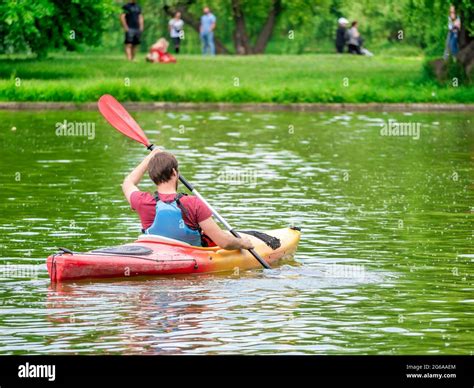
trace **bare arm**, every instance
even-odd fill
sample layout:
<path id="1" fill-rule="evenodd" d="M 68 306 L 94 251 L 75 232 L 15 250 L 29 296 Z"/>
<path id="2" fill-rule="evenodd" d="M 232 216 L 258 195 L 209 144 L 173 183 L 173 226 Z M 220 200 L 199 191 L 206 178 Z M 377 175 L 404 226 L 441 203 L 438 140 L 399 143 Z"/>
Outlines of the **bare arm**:
<path id="1" fill-rule="evenodd" d="M 253 248 L 253 244 L 249 239 L 245 237 L 241 238 L 237 238 L 233 236 L 229 233 L 222 230 L 216 222 L 211 217 L 199 223 L 200 226 L 203 232 L 208 236 L 220 247 L 227 250 L 240 249 L 249 249 Z"/>
<path id="2" fill-rule="evenodd" d="M 141 180 L 143 176 L 147 170 L 149 162 L 156 153 L 161 151 L 156 148 L 125 178 L 122 184 L 122 189 L 125 196 L 128 202 L 130 203 L 130 198 L 132 193 L 139 190 L 137 186 Z"/>
<path id="3" fill-rule="evenodd" d="M 144 19 L 143 14 L 140 13 L 139 18 L 139 28 L 142 33 L 144 30 Z"/>
<path id="4" fill-rule="evenodd" d="M 125 13 L 122 13 L 120 16 L 120 20 L 123 28 L 127 33 L 128 30 L 128 26 L 126 21 L 126 17 Z"/>

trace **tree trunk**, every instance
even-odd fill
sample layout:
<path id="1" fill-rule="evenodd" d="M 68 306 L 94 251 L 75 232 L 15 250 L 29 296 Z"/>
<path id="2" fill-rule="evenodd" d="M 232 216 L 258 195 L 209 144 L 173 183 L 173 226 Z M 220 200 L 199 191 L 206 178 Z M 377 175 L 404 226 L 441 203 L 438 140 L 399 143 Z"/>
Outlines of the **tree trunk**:
<path id="1" fill-rule="evenodd" d="M 181 16 L 184 22 L 188 24 L 199 34 L 200 20 L 190 13 L 188 12 L 187 7 L 194 2 L 192 0 L 186 2 L 183 4 L 179 4 L 175 7 L 171 7 L 166 4 L 163 8 L 166 14 L 173 17 L 177 11 L 181 12 Z M 224 45 L 218 38 L 214 37 L 214 40 L 217 54 L 228 54 L 229 52 L 227 48 Z"/>
<path id="2" fill-rule="evenodd" d="M 258 37 L 255 45 L 252 52 L 260 54 L 263 53 L 271 37 L 275 25 L 278 17 L 282 10 L 281 0 L 273 0 L 273 4 L 272 8 L 262 29 Z"/>
<path id="3" fill-rule="evenodd" d="M 470 81 L 472 81 L 474 76 L 474 41 L 471 41 L 470 43 L 461 50 L 459 52 L 456 57 L 459 61 L 459 62 L 463 67 L 466 74 Z"/>
<path id="4" fill-rule="evenodd" d="M 473 79 L 474 71 L 474 40 L 465 27 L 469 20 L 467 20 L 462 12 L 460 16 L 462 21 L 461 28 L 459 35 L 459 47 L 460 51 L 456 56 L 460 63 L 463 67 L 466 74 L 470 81 L 474 80 Z"/>
<path id="5" fill-rule="evenodd" d="M 232 12 L 235 24 L 235 27 L 233 35 L 235 51 L 237 54 L 241 55 L 252 54 L 252 49 L 249 42 L 246 30 L 245 20 L 244 15 L 241 9 L 239 0 L 231 0 Z"/>
<path id="6" fill-rule="evenodd" d="M 469 24 L 469 20 L 465 17 L 465 12 L 461 9 L 459 16 L 460 16 L 461 22 L 461 28 L 459 34 L 459 49 L 461 50 L 465 47 L 469 45 L 469 44 L 473 39 L 473 38 L 469 33 L 466 28 L 466 25 Z M 456 9 L 458 8 L 457 6 Z"/>

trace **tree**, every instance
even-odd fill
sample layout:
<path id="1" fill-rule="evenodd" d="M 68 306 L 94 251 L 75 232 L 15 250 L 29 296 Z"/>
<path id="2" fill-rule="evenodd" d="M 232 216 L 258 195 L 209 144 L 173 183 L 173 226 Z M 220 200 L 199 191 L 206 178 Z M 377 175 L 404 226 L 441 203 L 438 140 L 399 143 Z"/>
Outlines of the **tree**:
<path id="1" fill-rule="evenodd" d="M 472 76 L 474 72 L 474 5 L 471 0 L 458 0 L 453 3 L 458 7 L 462 23 L 459 42 L 460 44 L 460 51 L 457 57 L 462 66 L 465 73 L 472 81 Z"/>
<path id="2" fill-rule="evenodd" d="M 264 24 L 259 34 L 254 47 L 253 51 L 259 54 L 263 53 L 271 37 L 278 17 L 283 11 L 282 4 L 280 0 L 273 0 L 270 9 L 269 7 L 268 15 Z"/>
<path id="3" fill-rule="evenodd" d="M 246 29 L 245 17 L 243 12 L 241 8 L 241 4 L 240 0 L 231 0 L 232 13 L 235 24 L 235 28 L 233 34 L 234 46 L 236 53 L 241 54 L 248 54 L 252 52 L 252 48 L 250 45 Z"/>
<path id="4" fill-rule="evenodd" d="M 108 17 L 117 9 L 112 0 L 3 0 L 0 4 L 0 52 L 32 52 L 41 57 L 46 55 L 50 49 L 64 47 L 68 50 L 76 50 L 81 43 L 92 45 L 99 44 Z"/>

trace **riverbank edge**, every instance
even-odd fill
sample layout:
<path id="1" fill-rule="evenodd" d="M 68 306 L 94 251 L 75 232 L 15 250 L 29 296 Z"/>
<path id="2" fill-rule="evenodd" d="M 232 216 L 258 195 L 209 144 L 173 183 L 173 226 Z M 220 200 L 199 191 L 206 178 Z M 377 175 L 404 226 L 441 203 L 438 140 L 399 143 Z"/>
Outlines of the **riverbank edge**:
<path id="1" fill-rule="evenodd" d="M 200 103 L 178 102 L 124 102 L 124 105 L 131 110 L 172 110 L 207 111 L 211 110 L 226 111 L 303 111 L 311 112 L 326 111 L 417 111 L 474 111 L 474 104 L 422 103 L 294 103 L 288 104 L 266 103 Z M 47 102 L 0 102 L 0 110 L 97 110 L 97 103 Z"/>

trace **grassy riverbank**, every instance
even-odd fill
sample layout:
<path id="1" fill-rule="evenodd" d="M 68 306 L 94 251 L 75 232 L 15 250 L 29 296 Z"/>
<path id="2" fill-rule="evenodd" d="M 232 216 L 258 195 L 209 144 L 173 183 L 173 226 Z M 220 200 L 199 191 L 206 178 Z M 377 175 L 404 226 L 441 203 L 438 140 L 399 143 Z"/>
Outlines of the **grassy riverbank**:
<path id="1" fill-rule="evenodd" d="M 420 57 L 377 56 L 372 58 L 345 55 L 257 56 L 220 56 L 213 58 L 197 56 L 179 56 L 177 64 L 148 64 L 143 59 L 143 54 L 136 63 L 127 63 L 121 55 L 75 54 L 57 54 L 43 60 L 0 57 L 0 101 L 64 101 L 83 102 L 96 101 L 103 93 L 109 93 L 124 101 L 223 102 L 271 102 L 282 103 L 305 102 L 348 102 L 352 103 L 385 102 L 474 103 L 474 88 L 467 86 L 440 85 L 427 78 L 423 69 L 424 58 Z"/>

